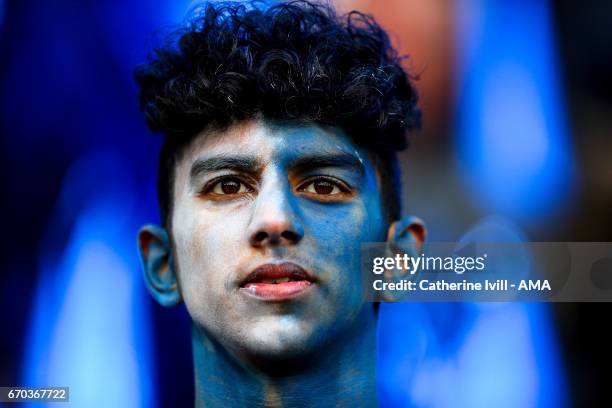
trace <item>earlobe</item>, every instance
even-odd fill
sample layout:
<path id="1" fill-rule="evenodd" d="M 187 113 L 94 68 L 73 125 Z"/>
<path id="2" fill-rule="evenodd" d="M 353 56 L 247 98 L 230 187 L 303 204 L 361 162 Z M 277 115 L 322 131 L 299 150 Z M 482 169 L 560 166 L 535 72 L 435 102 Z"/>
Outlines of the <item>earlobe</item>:
<path id="1" fill-rule="evenodd" d="M 148 289 L 152 296 L 163 306 L 173 306 L 181 302 L 182 300 L 178 286 L 175 272 L 173 268 L 172 255 L 172 250 L 168 234 L 165 229 L 155 225 L 149 224 L 142 227 L 138 234 L 138 243 L 141 260 L 144 271 L 145 281 Z"/>

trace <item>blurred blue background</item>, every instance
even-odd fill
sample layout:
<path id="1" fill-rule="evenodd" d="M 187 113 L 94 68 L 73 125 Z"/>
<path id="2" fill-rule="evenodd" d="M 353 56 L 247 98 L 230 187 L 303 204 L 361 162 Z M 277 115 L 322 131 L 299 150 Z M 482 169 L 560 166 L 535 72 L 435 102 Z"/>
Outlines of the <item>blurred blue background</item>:
<path id="1" fill-rule="evenodd" d="M 168 29 L 184 21 L 190 1 L 0 0 L 0 131 L 3 228 L 0 303 L 4 319 L 0 335 L 0 386 L 70 386 L 73 405 L 91 407 L 165 407 L 193 405 L 193 390 L 188 317 L 183 307 L 164 309 L 154 303 L 145 291 L 136 254 L 136 230 L 144 223 L 158 220 L 155 192 L 155 174 L 160 138 L 148 132 L 138 108 L 132 73 Z M 405 212 L 425 218 L 432 241 L 458 241 L 473 236 L 515 241 L 612 241 L 612 196 L 612 78 L 612 6 L 602 1 L 579 5 L 569 1 L 385 1 L 336 1 L 341 10 L 359 9 L 372 13 L 390 32 L 400 51 L 411 55 L 405 68 L 416 75 L 424 116 L 424 129 L 411 137 L 411 148 L 402 155 Z M 379 384 L 381 402 L 392 407 L 504 407 L 611 406 L 612 398 L 606 390 L 612 359 L 608 350 L 612 335 L 602 331 L 611 310 L 608 304 L 386 304 L 381 308 Z"/>

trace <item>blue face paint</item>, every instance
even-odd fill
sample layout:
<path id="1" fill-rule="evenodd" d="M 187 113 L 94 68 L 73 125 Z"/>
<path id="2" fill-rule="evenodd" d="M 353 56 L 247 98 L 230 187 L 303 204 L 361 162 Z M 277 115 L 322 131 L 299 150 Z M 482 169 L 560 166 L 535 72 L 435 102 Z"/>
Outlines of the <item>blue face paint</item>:
<path id="1" fill-rule="evenodd" d="M 256 406 L 282 406 L 292 400 L 319 406 L 333 401 L 342 405 L 372 406 L 376 404 L 374 364 L 376 318 L 372 305 L 361 301 L 360 252 L 362 242 L 385 241 L 387 231 L 381 201 L 380 183 L 368 152 L 357 145 L 338 128 L 253 121 L 241 123 L 221 132 L 200 134 L 184 151 L 176 166 L 171 230 L 178 286 L 192 320 L 197 403 L 209 406 Z"/>

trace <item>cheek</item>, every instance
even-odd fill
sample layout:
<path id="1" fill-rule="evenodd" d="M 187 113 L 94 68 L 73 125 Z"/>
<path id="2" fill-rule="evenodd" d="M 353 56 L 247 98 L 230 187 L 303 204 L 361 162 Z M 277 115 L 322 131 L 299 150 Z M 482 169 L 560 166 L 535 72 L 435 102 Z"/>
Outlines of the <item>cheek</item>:
<path id="1" fill-rule="evenodd" d="M 321 317 L 325 320 L 319 322 L 320 330 L 329 330 L 336 331 L 354 324 L 363 306 L 361 298 L 361 242 L 378 239 L 371 234 L 371 218 L 364 203 L 360 201 L 348 204 L 323 208 L 304 214 L 308 219 L 307 234 L 310 233 L 313 243 L 311 258 L 316 260 L 317 269 L 322 273 L 325 285 L 322 289 L 326 291 L 325 295 L 326 301 L 322 302 L 318 307 Z"/>
<path id="2" fill-rule="evenodd" d="M 220 211 L 212 211 L 197 207 L 189 209 L 177 207 L 173 222 L 173 233 L 180 286 L 187 307 L 195 313 L 202 310 L 207 310 L 221 294 L 225 293 L 228 281 L 234 268 L 235 255 L 240 249 L 241 244 L 244 240 L 244 223 L 241 211 L 234 211 L 230 214 Z"/>
<path id="3" fill-rule="evenodd" d="M 324 267 L 327 278 L 339 289 L 335 296 L 342 297 L 346 294 L 346 284 L 351 282 L 356 284 L 352 287 L 358 287 L 357 281 L 361 278 L 361 243 L 383 241 L 386 235 L 380 208 L 376 201 L 370 202 L 359 200 L 339 206 L 331 206 L 322 210 L 308 212 L 308 231 L 313 238 L 315 255 Z"/>
<path id="4" fill-rule="evenodd" d="M 355 201 L 341 205 L 316 208 L 306 212 L 307 232 L 311 234 L 319 251 L 324 251 L 331 257 L 341 261 L 360 257 L 360 248 L 362 242 L 377 242 L 385 240 L 386 234 L 384 223 L 380 206 L 377 199 L 360 199 Z"/>

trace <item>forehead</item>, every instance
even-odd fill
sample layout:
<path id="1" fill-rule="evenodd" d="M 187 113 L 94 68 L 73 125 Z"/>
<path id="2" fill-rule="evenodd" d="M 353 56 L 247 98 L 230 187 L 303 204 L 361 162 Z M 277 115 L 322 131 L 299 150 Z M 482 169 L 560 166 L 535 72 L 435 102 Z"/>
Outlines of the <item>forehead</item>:
<path id="1" fill-rule="evenodd" d="M 289 162 L 301 156 L 323 154 L 330 155 L 339 154 L 348 154 L 353 156 L 364 166 L 368 165 L 367 152 L 363 148 L 355 144 L 349 136 L 340 128 L 332 127 L 323 127 L 315 124 L 301 125 L 290 124 L 259 120 L 252 120 L 238 123 L 222 131 L 203 132 L 194 139 L 184 152 L 185 161 L 190 162 L 202 156 L 221 154 L 243 154 L 257 157 L 264 162 Z"/>

